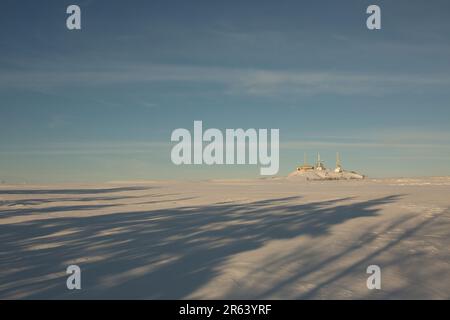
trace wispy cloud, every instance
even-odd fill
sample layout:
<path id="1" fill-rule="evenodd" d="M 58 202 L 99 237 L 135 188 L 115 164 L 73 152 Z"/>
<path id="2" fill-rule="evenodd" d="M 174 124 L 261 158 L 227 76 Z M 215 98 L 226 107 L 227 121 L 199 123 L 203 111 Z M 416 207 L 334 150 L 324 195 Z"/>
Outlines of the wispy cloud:
<path id="1" fill-rule="evenodd" d="M 144 154 L 150 154 L 154 152 L 158 153 L 165 149 L 169 150 L 170 146 L 170 142 L 152 142 L 130 141 L 105 142 L 99 141 L 97 142 L 51 143 L 30 145 L 22 144 L 18 146 L 3 146 L 0 151 L 0 154 L 35 155 L 121 155 Z"/>
<path id="2" fill-rule="evenodd" d="M 5 88 L 14 88 L 37 89 L 60 88 L 66 86 L 78 86 L 85 87 L 118 85 L 142 83 L 173 82 L 193 82 L 209 84 L 213 83 L 222 85 L 223 93 L 265 96 L 298 94 L 304 95 L 328 93 L 346 95 L 374 95 L 405 90 L 430 88 L 446 90 L 450 84 L 450 77 L 445 74 L 424 73 L 412 74 L 362 73 L 323 71 L 295 71 L 252 69 L 176 65 L 120 65 L 109 69 L 73 70 L 58 71 L 60 70 L 9 71 L 0 73 L 0 87 Z"/>
<path id="3" fill-rule="evenodd" d="M 414 149 L 443 149 L 450 150 L 450 145 L 440 144 L 431 144 L 409 143 L 396 143 L 386 142 L 386 143 L 374 141 L 360 142 L 348 142 L 325 141 L 293 141 L 289 142 L 285 142 L 280 144 L 280 148 L 287 149 L 300 150 L 304 148 L 366 148 L 370 149 L 377 148 Z"/>
<path id="4" fill-rule="evenodd" d="M 373 149 L 377 148 L 390 149 L 397 149 L 428 150 L 433 149 L 450 151 L 450 133 L 442 131 L 426 131 L 414 130 L 410 128 L 397 128 L 378 133 L 370 136 L 363 132 L 354 133 L 354 136 L 344 135 L 346 136 L 325 136 L 307 137 L 297 140 L 282 141 L 279 146 L 283 149 L 321 148 L 336 148 Z"/>

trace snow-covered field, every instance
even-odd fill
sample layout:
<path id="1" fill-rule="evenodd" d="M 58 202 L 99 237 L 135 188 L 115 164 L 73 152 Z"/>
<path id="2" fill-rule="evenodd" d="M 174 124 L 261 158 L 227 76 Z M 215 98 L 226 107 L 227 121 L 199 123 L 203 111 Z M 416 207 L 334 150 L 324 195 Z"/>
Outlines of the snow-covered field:
<path id="1" fill-rule="evenodd" d="M 205 298 L 345 299 L 401 299 L 405 298 L 450 299 L 450 177 L 437 178 L 299 182 L 286 179 L 258 180 L 221 180 L 198 182 L 134 182 L 93 185 L 0 185 L 0 298 L 60 298 L 65 299 L 88 298 Z M 70 291 L 66 287 L 66 267 L 73 264 L 80 266 L 82 289 Z M 382 273 L 382 290 L 367 290 L 368 265 L 379 265 Z"/>

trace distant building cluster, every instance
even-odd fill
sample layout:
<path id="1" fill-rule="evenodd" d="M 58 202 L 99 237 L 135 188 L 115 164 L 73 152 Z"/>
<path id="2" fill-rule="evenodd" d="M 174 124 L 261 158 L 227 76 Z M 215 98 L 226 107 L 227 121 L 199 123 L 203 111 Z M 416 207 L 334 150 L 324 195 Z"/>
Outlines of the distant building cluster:
<path id="1" fill-rule="evenodd" d="M 326 167 L 324 166 L 324 162 L 321 160 L 320 153 L 318 153 L 317 160 L 315 166 L 313 165 L 309 165 L 307 162 L 307 157 L 305 152 L 304 157 L 304 162 L 302 166 L 297 167 L 297 171 L 305 172 L 308 171 L 314 170 L 321 171 L 325 171 Z M 342 165 L 341 167 L 340 156 L 338 152 L 336 155 L 336 166 L 334 170 L 335 173 L 339 173 L 343 172 Z"/>
<path id="2" fill-rule="evenodd" d="M 305 152 L 304 157 L 303 165 L 296 168 L 296 171 L 290 174 L 289 177 L 303 177 L 307 180 L 341 180 L 360 179 L 364 179 L 365 176 L 353 171 L 347 171 L 343 169 L 339 153 L 336 154 L 336 163 L 335 168 L 331 170 L 326 168 L 323 161 L 321 160 L 320 153 L 318 153 L 317 158 L 315 165 L 308 164 L 307 159 L 306 153 Z"/>

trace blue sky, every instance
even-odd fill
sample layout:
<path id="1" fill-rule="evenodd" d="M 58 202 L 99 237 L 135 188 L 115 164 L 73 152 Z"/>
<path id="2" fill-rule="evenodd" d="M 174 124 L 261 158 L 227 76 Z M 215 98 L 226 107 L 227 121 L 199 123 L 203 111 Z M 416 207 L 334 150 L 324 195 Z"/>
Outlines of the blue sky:
<path id="1" fill-rule="evenodd" d="M 310 160 L 319 151 L 328 165 L 333 166 L 335 153 L 340 151 L 345 168 L 361 171 L 372 177 L 450 175 L 450 3 L 446 1 L 169 1 L 6 1 L 2 2 L 0 14 L 0 180 L 8 182 L 66 182 L 153 179 L 185 179 L 258 177 L 259 168 L 255 166 L 175 166 L 170 161 L 170 133 L 177 128 L 192 128 L 194 120 L 202 120 L 205 128 L 280 128 L 280 175 L 289 174 L 308 152 Z M 82 31 L 68 31 L 65 26 L 66 6 L 77 3 L 82 9 Z M 382 31 L 367 31 L 365 10 L 369 4 L 378 4 L 382 10 Z"/>

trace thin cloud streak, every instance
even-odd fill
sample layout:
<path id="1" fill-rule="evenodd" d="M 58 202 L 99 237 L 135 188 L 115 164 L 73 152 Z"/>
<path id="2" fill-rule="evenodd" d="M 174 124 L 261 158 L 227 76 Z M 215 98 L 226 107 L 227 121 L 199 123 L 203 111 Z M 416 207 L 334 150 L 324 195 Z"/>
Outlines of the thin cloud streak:
<path id="1" fill-rule="evenodd" d="M 295 71 L 251 69 L 243 69 L 212 67 L 200 67 L 173 65 L 146 65 L 142 66 L 122 66 L 106 71 L 55 71 L 17 71 L 1 72 L 0 77 L 0 87 L 5 88 L 46 89 L 75 86 L 88 87 L 145 83 L 182 82 L 215 83 L 223 86 L 223 93 L 267 96 L 285 94 L 298 94 L 302 95 L 327 93 L 345 95 L 356 95 L 361 94 L 374 95 L 393 92 L 415 88 L 423 88 L 446 89 L 450 84 L 450 76 L 440 74 L 391 74 L 327 72 L 323 71 Z"/>
<path id="2" fill-rule="evenodd" d="M 409 143 L 373 142 L 334 142 L 330 141 L 326 142 L 322 141 L 297 141 L 293 142 L 288 142 L 280 143 L 280 149 L 287 149 L 298 150 L 304 148 L 329 148 L 333 147 L 338 148 L 338 147 L 353 148 L 386 148 L 419 149 L 446 149 L 450 150 L 450 145 L 446 144 L 425 144 Z"/>
<path id="3" fill-rule="evenodd" d="M 0 154 L 7 155 L 11 154 L 26 155 L 118 155 L 141 154 L 150 154 L 154 152 L 160 153 L 163 149 L 169 153 L 175 142 L 97 142 L 99 143 L 91 142 L 93 143 L 56 144 L 58 143 L 38 146 L 14 146 L 2 147 Z M 417 143 L 394 141 L 383 141 L 375 140 L 355 141 L 325 141 L 301 140 L 280 142 L 280 150 L 301 150 L 307 148 L 353 148 L 357 149 L 366 148 L 371 149 L 375 148 L 396 149 L 431 149 L 446 150 L 450 151 L 450 143 L 443 140 L 432 143 L 421 142 Z M 209 143 L 204 142 L 204 147 Z"/>

